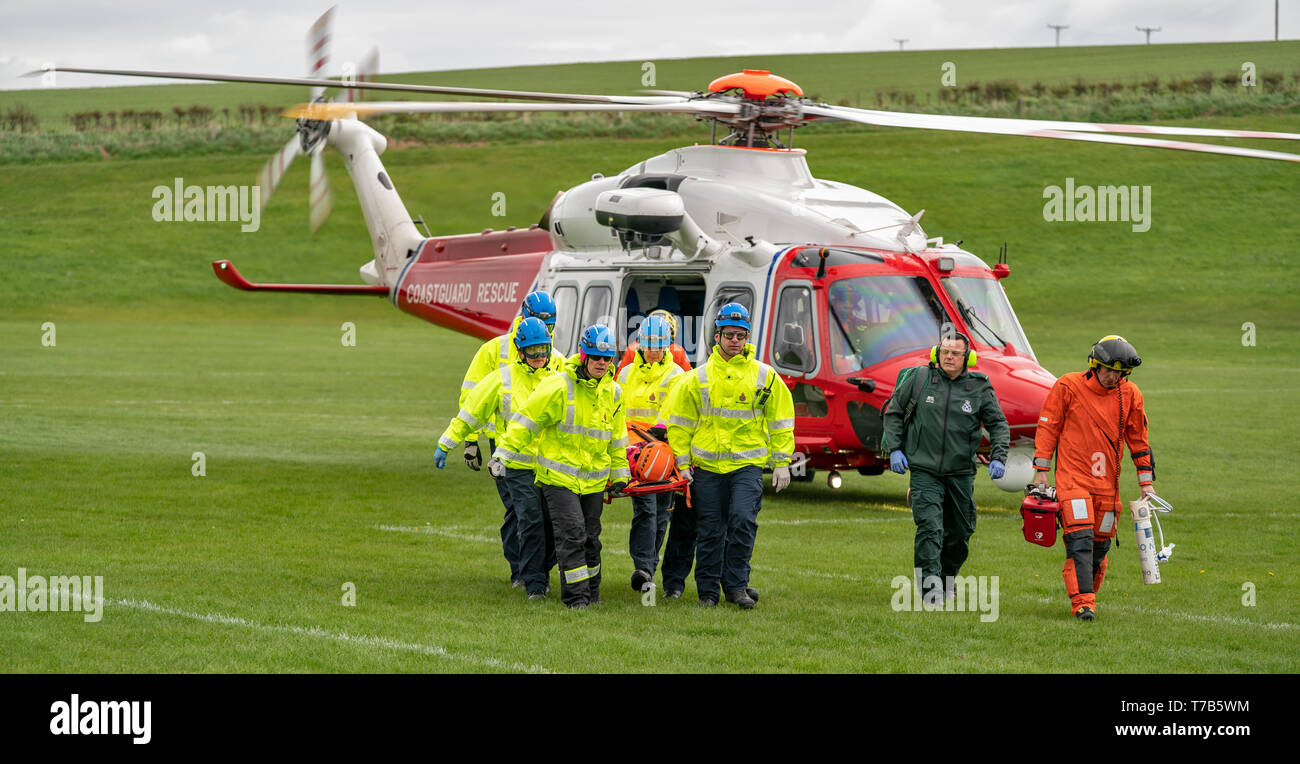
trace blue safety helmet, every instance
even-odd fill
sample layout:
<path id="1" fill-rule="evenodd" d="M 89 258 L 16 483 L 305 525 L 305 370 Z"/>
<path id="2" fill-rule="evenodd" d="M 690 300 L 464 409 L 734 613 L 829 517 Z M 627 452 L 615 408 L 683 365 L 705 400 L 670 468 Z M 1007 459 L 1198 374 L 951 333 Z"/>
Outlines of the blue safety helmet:
<path id="1" fill-rule="evenodd" d="M 585 362 L 587 356 L 615 358 L 617 354 L 617 350 L 613 335 L 609 328 L 602 324 L 597 324 L 584 329 L 579 342 L 579 348 L 581 359 Z"/>
<path id="2" fill-rule="evenodd" d="M 547 292 L 539 290 L 528 294 L 523 301 L 521 312 L 523 316 L 540 319 L 549 327 L 555 327 L 557 309 L 554 300 Z"/>
<path id="3" fill-rule="evenodd" d="M 735 327 L 742 328 L 747 331 L 751 330 L 749 311 L 742 304 L 733 302 L 725 305 L 718 312 L 715 326 L 719 331 L 724 327 Z"/>
<path id="4" fill-rule="evenodd" d="M 672 342 L 672 331 L 667 321 L 659 315 L 651 315 L 642 321 L 638 329 L 638 335 L 637 342 L 641 349 L 668 349 Z"/>
<path id="5" fill-rule="evenodd" d="M 547 346 L 548 350 L 553 342 L 549 331 L 541 319 L 530 317 L 522 320 L 517 327 L 514 336 L 514 345 L 522 354 L 525 348 L 542 345 Z"/>

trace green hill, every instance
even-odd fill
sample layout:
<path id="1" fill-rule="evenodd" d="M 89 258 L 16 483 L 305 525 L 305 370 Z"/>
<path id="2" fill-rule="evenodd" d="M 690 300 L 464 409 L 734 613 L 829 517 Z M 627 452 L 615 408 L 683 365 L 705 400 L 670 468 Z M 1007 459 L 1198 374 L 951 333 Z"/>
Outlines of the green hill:
<path id="1" fill-rule="evenodd" d="M 745 68 L 766 68 L 799 84 L 807 94 L 829 102 L 871 107 L 877 93 L 910 93 L 923 103 L 928 95 L 938 102 L 945 62 L 955 64 L 956 87 L 996 81 L 1017 83 L 1022 91 L 1030 91 L 1036 83 L 1049 86 L 1085 81 L 1135 85 L 1156 78 L 1163 82 L 1189 79 L 1211 72 L 1216 79 L 1241 74 L 1243 62 L 1254 62 L 1259 77 L 1280 76 L 1293 83 L 1300 77 L 1300 41 L 1041 48 L 766 55 L 656 60 L 654 88 L 701 91 L 716 77 Z M 83 89 L 40 89 L 9 91 L 0 91 L 0 114 L 20 104 L 32 110 L 47 129 L 71 130 L 67 115 L 79 111 L 159 110 L 172 121 L 172 108 L 201 104 L 214 109 L 219 119 L 224 108 L 236 116 L 241 105 L 287 106 L 305 100 L 306 88 L 239 84 L 177 84 L 98 88 L 92 75 L 58 74 L 62 82 L 86 83 Z M 383 81 L 561 92 L 634 93 L 643 88 L 642 60 L 525 67 L 384 74 Z M 75 62 L 79 65 L 112 66 L 114 62 Z M 297 73 L 267 72 L 266 76 L 297 76 Z"/>

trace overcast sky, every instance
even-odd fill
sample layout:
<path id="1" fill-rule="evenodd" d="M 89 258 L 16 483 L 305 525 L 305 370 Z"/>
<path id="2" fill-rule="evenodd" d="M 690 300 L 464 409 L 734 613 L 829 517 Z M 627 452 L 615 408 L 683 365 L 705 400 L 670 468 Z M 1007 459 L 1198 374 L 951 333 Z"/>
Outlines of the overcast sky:
<path id="1" fill-rule="evenodd" d="M 382 72 L 437 70 L 605 60 L 648 60 L 717 55 L 896 50 L 895 38 L 909 38 L 908 49 L 935 49 L 1046 46 L 1054 43 L 1048 23 L 1070 25 L 1062 34 L 1062 45 L 1135 44 L 1145 39 L 1135 26 L 1162 27 L 1152 38 L 1157 43 L 1272 40 L 1274 0 L 1197 1 L 1193 0 L 1013 0 L 981 2 L 952 0 L 603 0 L 378 0 L 370 3 L 340 3 L 334 19 L 334 62 L 359 58 L 374 45 L 380 47 Z M 200 71 L 273 76 L 306 76 L 304 41 L 308 26 L 331 4 L 330 0 L 223 0 L 215 4 L 135 0 L 127 2 L 0 0 L 0 89 L 39 87 L 39 80 L 16 77 L 47 62 L 96 67 Z M 1300 38 L 1300 0 L 1282 0 L 1280 38 Z M 68 75 L 57 78 L 57 87 L 72 87 L 143 82 Z"/>

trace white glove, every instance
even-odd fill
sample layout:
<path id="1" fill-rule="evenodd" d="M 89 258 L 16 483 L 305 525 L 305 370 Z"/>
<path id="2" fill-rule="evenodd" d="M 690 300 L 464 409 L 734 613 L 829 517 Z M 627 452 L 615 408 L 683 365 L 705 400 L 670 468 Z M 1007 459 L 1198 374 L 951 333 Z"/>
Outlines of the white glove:
<path id="1" fill-rule="evenodd" d="M 681 478 L 685 480 L 689 484 L 693 483 L 693 475 L 690 466 L 684 466 L 677 469 Z"/>
<path id="2" fill-rule="evenodd" d="M 493 457 L 488 463 L 488 470 L 493 477 L 499 479 L 505 476 L 506 468 L 504 464 L 499 458 Z"/>
<path id="3" fill-rule="evenodd" d="M 772 485 L 777 493 L 788 487 L 791 481 L 790 471 L 788 466 L 782 466 L 774 468 L 772 479 Z"/>

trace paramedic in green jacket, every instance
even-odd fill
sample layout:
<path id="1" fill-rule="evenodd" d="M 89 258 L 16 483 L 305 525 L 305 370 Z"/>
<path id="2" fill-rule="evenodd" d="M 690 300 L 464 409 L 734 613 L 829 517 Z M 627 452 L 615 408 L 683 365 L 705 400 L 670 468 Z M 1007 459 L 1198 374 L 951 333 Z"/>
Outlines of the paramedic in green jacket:
<path id="1" fill-rule="evenodd" d="M 989 473 L 994 479 L 1004 476 L 1009 444 L 1009 428 L 987 375 L 967 370 L 976 361 L 968 336 L 951 330 L 932 351 L 929 365 L 902 369 L 884 413 L 884 450 L 891 454 L 891 469 L 901 475 L 911 469 L 910 496 L 916 530 L 913 564 L 927 603 L 942 605 L 943 592 L 952 593 L 954 579 L 967 557 L 969 539 L 975 530 L 976 514 L 973 490 L 977 450 L 981 442 L 981 426 L 987 431 L 991 443 Z"/>

